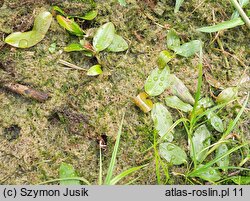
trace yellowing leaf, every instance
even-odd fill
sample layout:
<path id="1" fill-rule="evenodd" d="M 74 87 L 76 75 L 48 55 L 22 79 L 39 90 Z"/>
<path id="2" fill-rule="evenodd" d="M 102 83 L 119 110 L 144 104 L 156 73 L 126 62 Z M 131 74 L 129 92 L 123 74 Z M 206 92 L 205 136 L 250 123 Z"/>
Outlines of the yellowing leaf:
<path id="1" fill-rule="evenodd" d="M 145 113 L 150 112 L 153 107 L 153 102 L 149 99 L 148 98 L 148 94 L 145 93 L 145 92 L 141 92 L 143 93 L 140 93 L 137 97 L 133 98 L 134 103 Z"/>
<path id="2" fill-rule="evenodd" d="M 56 18 L 59 24 L 68 31 L 72 34 L 73 34 L 77 36 L 83 36 L 85 34 L 83 30 L 80 27 L 73 19 L 69 19 L 64 17 L 60 15 L 57 15 Z"/>

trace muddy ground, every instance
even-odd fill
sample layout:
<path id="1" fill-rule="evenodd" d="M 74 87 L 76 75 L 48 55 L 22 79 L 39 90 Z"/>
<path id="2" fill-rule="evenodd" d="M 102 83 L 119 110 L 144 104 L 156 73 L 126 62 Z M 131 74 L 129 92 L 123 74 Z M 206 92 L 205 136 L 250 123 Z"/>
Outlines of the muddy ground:
<path id="1" fill-rule="evenodd" d="M 204 69 L 224 88 L 237 85 L 243 74 L 249 75 L 250 53 L 250 33 L 246 26 L 242 26 L 220 33 L 219 37 L 224 50 L 219 45 L 215 34 L 206 34 L 197 32 L 195 28 L 229 19 L 233 10 L 228 0 L 216 1 L 193 0 L 185 2 L 178 14 L 173 13 L 175 0 L 128 0 L 128 7 L 122 7 L 114 0 L 81 1 L 39 0 L 0 0 L 0 74 L 1 82 L 12 80 L 43 91 L 50 94 L 50 99 L 43 103 L 30 100 L 0 88 L 0 184 L 35 184 L 58 177 L 58 170 L 62 161 L 72 164 L 80 175 L 94 183 L 98 181 L 99 149 L 97 142 L 101 135 L 107 135 L 108 147 L 104 154 L 104 170 L 107 170 L 122 114 L 126 111 L 125 119 L 115 174 L 132 167 L 150 162 L 149 166 L 125 179 L 122 184 L 139 177 L 135 184 L 157 184 L 156 180 L 153 157 L 153 153 L 143 154 L 146 149 L 152 145 L 153 140 L 151 115 L 145 114 L 136 107 L 130 99 L 143 90 L 144 83 L 151 70 L 156 67 L 156 58 L 160 51 L 166 49 L 166 32 L 173 27 L 181 37 L 183 42 L 199 38 L 204 44 Z M 42 10 L 51 10 L 51 5 L 57 5 L 71 14 L 80 14 L 96 8 L 99 12 L 96 19 L 83 25 L 83 29 L 96 28 L 109 21 L 115 24 L 117 32 L 129 42 L 129 48 L 126 52 L 118 53 L 101 53 L 101 59 L 104 65 L 104 74 L 97 77 L 89 77 L 82 71 L 67 69 L 57 62 L 60 58 L 87 69 L 96 63 L 96 59 L 89 59 L 80 53 L 66 53 L 62 51 L 64 46 L 78 39 L 70 35 L 58 25 L 54 18 L 46 38 L 32 48 L 26 49 L 17 49 L 4 44 L 3 39 L 9 34 L 15 31 L 27 31 L 32 27 L 35 14 Z M 187 59 L 177 57 L 170 64 L 171 69 L 190 89 L 194 94 L 197 81 L 198 70 L 195 66 L 198 62 L 198 57 Z M 249 138 L 249 114 L 246 110 L 234 132 Z M 223 112 L 223 119 L 227 124 L 230 118 L 235 118 L 241 102 L 228 106 Z M 203 94 L 209 95 L 211 91 L 218 94 L 219 90 L 213 87 L 204 76 Z M 176 141 L 186 143 L 186 136 L 183 128 L 179 126 L 176 130 Z M 181 184 L 189 184 L 181 177 L 172 175 L 168 183 Z M 239 97 L 243 97 L 249 89 L 249 84 L 245 82 L 240 89 Z M 186 171 L 181 167 L 170 167 L 170 171 L 181 172 Z M 56 46 L 56 51 L 52 53 L 48 49 L 54 42 Z M 161 100 L 160 96 L 153 101 Z M 179 118 L 176 113 L 175 120 Z"/>

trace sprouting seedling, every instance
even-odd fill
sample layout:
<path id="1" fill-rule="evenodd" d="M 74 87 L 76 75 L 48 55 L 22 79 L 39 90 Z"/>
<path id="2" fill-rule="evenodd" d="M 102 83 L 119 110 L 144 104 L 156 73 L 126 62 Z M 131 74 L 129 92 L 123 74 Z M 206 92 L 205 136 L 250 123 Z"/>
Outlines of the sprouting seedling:
<path id="1" fill-rule="evenodd" d="M 38 14 L 35 19 L 33 28 L 31 31 L 25 32 L 17 32 L 13 33 L 6 37 L 5 42 L 10 45 L 15 47 L 22 48 L 28 48 L 33 46 L 40 42 L 45 36 L 50 26 L 52 20 L 52 16 L 50 12 L 45 11 Z"/>

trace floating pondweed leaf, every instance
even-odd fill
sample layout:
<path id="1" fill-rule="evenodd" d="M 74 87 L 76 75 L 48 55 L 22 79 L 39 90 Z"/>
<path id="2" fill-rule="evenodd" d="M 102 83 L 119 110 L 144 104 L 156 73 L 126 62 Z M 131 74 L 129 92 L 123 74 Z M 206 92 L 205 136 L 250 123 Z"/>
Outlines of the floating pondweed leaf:
<path id="1" fill-rule="evenodd" d="M 50 12 L 45 11 L 40 13 L 39 14 L 35 19 L 34 24 L 32 31 L 21 33 L 23 32 L 17 32 L 10 34 L 7 38 L 6 36 L 5 42 L 10 45 L 15 47 L 22 48 L 28 48 L 33 46 L 40 42 L 45 36 L 50 26 L 52 20 L 52 16 Z"/>
<path id="2" fill-rule="evenodd" d="M 173 49 L 175 52 L 177 54 L 184 57 L 189 57 L 195 55 L 195 53 L 201 52 L 200 51 L 202 47 L 202 44 L 200 40 L 194 40 L 187 43 L 184 43 L 184 44 L 178 47 L 174 47 L 174 49 Z"/>
<path id="3" fill-rule="evenodd" d="M 170 81 L 171 85 L 171 91 L 174 95 L 178 96 L 181 100 L 190 104 L 193 105 L 195 101 L 194 100 L 193 96 L 190 93 L 188 89 L 180 79 L 178 78 L 173 74 L 171 74 L 168 78 L 169 81 L 168 82 Z"/>
<path id="4" fill-rule="evenodd" d="M 140 93 L 136 98 L 133 98 L 134 103 L 145 113 L 150 112 L 153 107 L 153 102 L 149 99 L 148 98 L 148 94 L 147 94 L 144 92 Z"/>
<path id="5" fill-rule="evenodd" d="M 221 169 L 224 171 L 227 171 L 227 168 L 226 168 L 229 164 L 229 155 L 226 156 L 218 161 L 217 160 L 217 165 L 220 167 L 225 167 Z M 228 148 L 226 144 L 222 144 L 217 148 L 216 153 L 216 158 L 224 154 L 228 151 Z"/>
<path id="6" fill-rule="evenodd" d="M 182 101 L 176 96 L 167 96 L 165 99 L 165 101 L 166 105 L 172 108 L 174 108 L 185 112 L 189 112 L 192 111 L 193 107 L 190 104 L 186 103 L 185 103 Z"/>
<path id="7" fill-rule="evenodd" d="M 209 112 L 208 114 L 207 112 L 207 117 L 210 123 L 213 127 L 215 129 L 219 132 L 223 132 L 224 130 L 224 128 L 223 123 L 221 118 L 213 112 Z"/>
<path id="8" fill-rule="evenodd" d="M 171 29 L 167 34 L 167 47 L 172 50 L 173 50 L 178 47 L 180 46 L 180 39 L 179 37 L 173 29 Z"/>
<path id="9" fill-rule="evenodd" d="M 72 34 L 78 36 L 83 36 L 85 34 L 83 30 L 80 27 L 73 19 L 69 19 L 64 17 L 60 15 L 57 15 L 56 18 L 59 24 L 68 31 Z"/>
<path id="10" fill-rule="evenodd" d="M 204 172 L 194 175 L 202 179 L 210 182 L 214 182 L 219 180 L 221 179 L 221 175 L 220 172 L 212 167 L 208 167 L 210 168 L 207 168 Z M 201 164 L 197 167 L 200 168 L 204 165 Z"/>
<path id="11" fill-rule="evenodd" d="M 87 72 L 87 75 L 90 76 L 96 76 L 102 74 L 103 72 L 101 68 L 101 65 L 96 65 L 92 66 Z"/>
<path id="12" fill-rule="evenodd" d="M 157 60 L 157 64 L 160 69 L 164 68 L 166 67 L 168 62 L 172 60 L 171 59 L 175 56 L 171 55 L 171 53 L 165 50 L 163 51 L 161 51 L 159 56 Z"/>
<path id="13" fill-rule="evenodd" d="M 171 114 L 164 105 L 160 103 L 155 103 L 151 112 L 151 116 L 153 120 L 155 129 L 161 137 L 165 136 L 164 140 L 165 139 L 170 142 L 173 140 L 173 136 L 172 133 L 174 132 L 169 132 L 167 135 L 167 132 L 171 126 L 172 126 L 173 122 Z"/>
<path id="14" fill-rule="evenodd" d="M 238 177 L 233 177 L 231 180 L 235 183 L 239 185 L 249 185 L 250 183 L 250 176 L 236 176 Z"/>
<path id="15" fill-rule="evenodd" d="M 124 37 L 118 36 L 120 35 L 115 34 L 111 44 L 108 46 L 107 50 L 111 52 L 119 52 L 124 51 L 128 49 L 128 45 L 126 41 L 122 38 Z"/>
<path id="16" fill-rule="evenodd" d="M 92 20 L 97 16 L 98 12 L 97 10 L 94 10 L 90 11 L 87 13 L 82 17 L 81 18 L 85 20 L 89 20 L 88 21 Z"/>
<path id="17" fill-rule="evenodd" d="M 100 27 L 97 31 L 94 37 L 93 42 L 94 49 L 98 52 L 99 52 L 105 49 L 109 46 L 110 46 L 114 38 L 115 34 L 115 28 L 113 23 L 109 22 Z"/>
<path id="18" fill-rule="evenodd" d="M 170 86 L 169 75 L 170 75 L 170 71 L 168 66 L 166 66 L 166 67 L 162 69 L 156 68 L 153 70 L 147 79 L 144 87 L 147 94 L 148 94 L 151 96 L 157 96 L 164 92 L 165 89 Z"/>
<path id="19" fill-rule="evenodd" d="M 218 103 L 225 103 L 230 101 L 234 99 L 234 97 L 235 99 L 238 93 L 238 88 L 236 87 L 230 87 L 225 89 L 217 96 L 216 101 Z"/>
<path id="20" fill-rule="evenodd" d="M 187 160 L 187 156 L 185 152 L 178 146 L 171 143 L 165 142 L 167 143 L 161 143 L 159 146 L 159 154 L 170 163 L 174 164 L 175 165 L 179 165 L 185 163 Z"/>
<path id="21" fill-rule="evenodd" d="M 65 163 L 63 163 L 60 165 L 59 174 L 60 179 L 71 178 L 77 177 L 77 175 L 73 166 L 69 164 Z M 60 180 L 60 185 L 80 185 L 80 181 L 78 180 L 62 180 L 61 182 Z"/>
<path id="22" fill-rule="evenodd" d="M 174 11 L 176 14 L 179 10 L 181 6 L 184 1 L 185 0 L 176 0 L 176 2 Z"/>
<path id="23" fill-rule="evenodd" d="M 243 25 L 246 23 L 240 18 L 236 18 L 234 19 L 220 23 L 212 26 L 208 26 L 197 29 L 197 31 L 208 33 L 217 32 L 223 30 L 232 28 L 238 26 Z"/>
<path id="24" fill-rule="evenodd" d="M 190 144 L 190 154 L 193 159 L 194 155 L 193 150 L 194 148 L 195 153 L 195 157 L 198 162 L 203 160 L 205 156 L 208 151 L 206 148 L 204 151 L 204 148 L 208 147 L 210 144 L 210 139 L 211 135 L 209 131 L 205 125 L 201 125 L 201 126 L 197 128 L 192 138 L 193 144 L 193 148 L 191 143 Z"/>

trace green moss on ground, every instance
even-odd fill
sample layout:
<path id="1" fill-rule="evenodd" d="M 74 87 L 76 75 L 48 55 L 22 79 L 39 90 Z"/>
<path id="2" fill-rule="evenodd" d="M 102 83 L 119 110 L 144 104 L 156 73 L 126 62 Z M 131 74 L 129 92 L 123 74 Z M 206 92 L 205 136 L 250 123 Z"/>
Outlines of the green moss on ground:
<path id="1" fill-rule="evenodd" d="M 107 170 L 113 146 L 123 111 L 126 111 L 125 120 L 118 158 L 116 174 L 130 167 L 150 162 L 148 167 L 123 181 L 125 183 L 133 178 L 138 177 L 137 184 L 156 184 L 156 178 L 154 173 L 153 153 L 141 154 L 152 145 L 152 122 L 149 114 L 144 114 L 132 103 L 131 99 L 143 90 L 144 83 L 151 70 L 155 68 L 157 56 L 161 50 L 166 49 L 166 32 L 170 27 L 176 30 L 184 42 L 194 39 L 201 39 L 204 43 L 204 56 L 206 60 L 205 69 L 225 87 L 237 84 L 250 61 L 249 53 L 250 49 L 249 39 L 250 33 L 244 26 L 223 32 L 219 35 L 224 48 L 230 55 L 221 52 L 214 34 L 210 35 L 196 32 L 196 28 L 228 19 L 233 10 L 227 1 L 211 1 L 201 4 L 194 0 L 186 2 L 177 15 L 173 13 L 174 1 L 160 0 L 156 5 L 150 1 L 142 1 L 128 0 L 128 7 L 122 7 L 114 0 L 100 1 L 42 1 L 26 0 L 21 2 L 16 0 L 5 0 L 0 9 L 0 33 L 1 39 L 14 31 L 25 31 L 32 27 L 34 13 L 42 9 L 50 10 L 52 5 L 58 5 L 70 14 L 80 14 L 95 8 L 99 11 L 98 17 L 83 28 L 96 28 L 108 21 L 114 22 L 118 33 L 124 37 L 130 44 L 129 51 L 120 53 L 101 53 L 100 57 L 105 66 L 103 75 L 93 78 L 87 77 L 83 71 L 65 69 L 62 65 L 57 63 L 58 59 L 67 60 L 86 69 L 97 62 L 84 57 L 81 53 L 65 53 L 61 51 L 69 42 L 76 39 L 70 35 L 53 20 L 51 27 L 44 40 L 32 48 L 26 49 L 16 49 L 6 45 L 0 40 L 0 61 L 11 67 L 7 72 L 1 69 L 1 80 L 10 79 L 10 74 L 14 75 L 14 80 L 49 93 L 51 98 L 44 103 L 38 103 L 0 89 L 0 183 L 5 184 L 34 184 L 58 177 L 58 169 L 62 161 L 72 164 L 80 175 L 96 184 L 98 176 L 99 152 L 96 141 L 99 136 L 105 133 L 108 137 L 108 149 L 104 153 L 104 170 Z M 199 58 L 185 59 L 176 57 L 171 63 L 171 69 L 190 89 L 194 93 L 198 75 L 196 67 Z M 17 124 L 21 128 L 19 138 L 9 141 L 4 134 L 3 130 Z M 236 131 L 249 139 L 249 120 L 245 113 Z M 228 117 L 233 118 L 235 114 L 230 105 L 223 118 L 228 122 Z M 177 184 L 186 184 L 182 177 L 171 177 L 170 183 Z M 204 80 L 203 93 L 208 95 L 211 87 Z M 239 94 L 242 98 L 249 87 L 244 84 L 241 89 Z M 52 43 L 56 43 L 56 53 L 50 53 L 48 49 Z M 183 128 L 177 128 L 179 139 L 183 139 L 180 143 L 186 143 L 181 135 Z M 186 169 L 171 167 L 169 171 L 184 172 Z M 230 66 L 226 66 L 223 56 L 227 57 Z M 215 20 L 210 9 L 214 7 Z M 86 117 L 88 123 L 83 122 Z M 161 100 L 157 98 L 153 101 Z"/>

